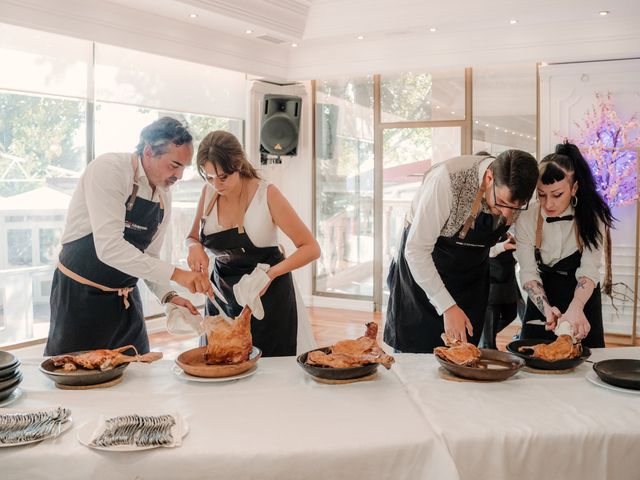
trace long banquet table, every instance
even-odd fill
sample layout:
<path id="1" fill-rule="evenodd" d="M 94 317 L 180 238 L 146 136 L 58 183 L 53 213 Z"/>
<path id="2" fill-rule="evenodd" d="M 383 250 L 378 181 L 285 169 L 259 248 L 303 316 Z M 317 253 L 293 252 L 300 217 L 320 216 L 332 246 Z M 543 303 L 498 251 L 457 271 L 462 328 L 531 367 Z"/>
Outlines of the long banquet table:
<path id="1" fill-rule="evenodd" d="M 129 478 L 302 479 L 542 479 L 640 479 L 640 395 L 622 393 L 595 386 L 584 378 L 592 366 L 586 363 L 569 374 L 538 374 L 522 371 L 506 382 L 482 383 L 446 379 L 433 355 L 398 354 L 390 372 L 380 368 L 375 380 L 342 385 L 318 384 L 297 366 L 293 357 L 261 359 L 254 376 L 227 383 L 198 383 L 183 381 L 172 372 L 173 361 L 163 360 L 150 365 L 132 364 L 127 368 L 122 383 L 106 389 L 62 391 L 37 370 L 42 358 L 21 357 L 24 395 L 9 408 L 22 409 L 62 405 L 72 410 L 73 427 L 56 439 L 27 446 L 0 449 L 0 478 L 94 478 L 125 479 Z M 152 413 L 180 411 L 191 428 L 181 447 L 132 452 L 108 452 L 91 449 L 77 442 L 77 428 L 99 417 L 129 413 Z M 594 350 L 591 358 L 640 358 L 640 348 Z"/>
<path id="2" fill-rule="evenodd" d="M 299 367 L 293 357 L 260 359 L 254 376 L 227 383 L 198 383 L 181 380 L 172 371 L 173 361 L 163 360 L 149 365 L 132 364 L 126 369 L 122 383 L 106 389 L 62 391 L 37 370 L 42 358 L 22 358 L 24 396 L 9 408 L 25 408 L 61 405 L 71 409 L 75 426 L 57 438 L 33 445 L 0 449 L 0 478 L 32 479 L 45 478 L 84 479 L 247 479 L 399 479 L 456 478 L 456 470 L 445 448 L 393 371 L 379 371 L 376 380 L 342 385 L 318 384 Z M 159 408 L 168 413 L 178 410 L 186 419 L 190 430 L 180 447 L 131 452 L 108 452 L 91 449 L 79 443 L 75 436 L 78 427 L 103 415 L 158 413 Z"/>

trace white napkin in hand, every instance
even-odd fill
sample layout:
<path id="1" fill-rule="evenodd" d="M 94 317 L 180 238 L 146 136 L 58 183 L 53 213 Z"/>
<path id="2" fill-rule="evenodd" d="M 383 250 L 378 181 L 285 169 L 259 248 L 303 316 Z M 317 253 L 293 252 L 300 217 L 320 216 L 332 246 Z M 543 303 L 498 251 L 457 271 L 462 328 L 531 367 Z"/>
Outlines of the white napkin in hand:
<path id="1" fill-rule="evenodd" d="M 165 308 L 167 319 L 167 329 L 171 334 L 178 335 L 189 335 L 198 336 L 204 334 L 204 328 L 202 324 L 203 319 L 201 315 L 194 315 L 188 308 L 170 303 L 168 303 Z"/>
<path id="2" fill-rule="evenodd" d="M 554 334 L 559 337 L 561 335 L 570 335 L 572 338 L 574 343 L 576 343 L 576 338 L 572 331 L 571 324 L 567 321 L 563 321 L 559 323 L 554 331 Z"/>
<path id="3" fill-rule="evenodd" d="M 260 293 L 270 281 L 269 277 L 266 273 L 271 266 L 267 264 L 259 263 L 252 273 L 243 275 L 240 280 L 233 287 L 234 294 L 237 302 L 241 307 L 248 306 L 251 310 L 254 317 L 260 320 L 264 318 L 264 309 L 260 297 Z"/>

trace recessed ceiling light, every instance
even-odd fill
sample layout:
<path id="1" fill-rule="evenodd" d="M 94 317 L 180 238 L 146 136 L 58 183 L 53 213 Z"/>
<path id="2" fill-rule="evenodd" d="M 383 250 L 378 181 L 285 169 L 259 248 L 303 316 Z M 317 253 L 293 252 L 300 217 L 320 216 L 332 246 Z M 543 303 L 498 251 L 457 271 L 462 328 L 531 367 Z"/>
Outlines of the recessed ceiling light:
<path id="1" fill-rule="evenodd" d="M 518 22 L 519 21 L 515 19 L 511 19 L 509 23 L 513 25 L 517 24 Z"/>
<path id="2" fill-rule="evenodd" d="M 455 111 L 451 111 L 451 114 L 454 115 L 455 115 Z"/>
<path id="3" fill-rule="evenodd" d="M 485 127 L 489 127 L 489 124 L 487 123 L 486 122 Z"/>
<path id="4" fill-rule="evenodd" d="M 252 34 L 253 32 L 254 31 L 250 29 L 246 29 L 245 32 L 247 34 Z"/>
<path id="5" fill-rule="evenodd" d="M 440 109 L 440 106 L 438 105 L 437 104 L 436 109 Z"/>
<path id="6" fill-rule="evenodd" d="M 192 13 L 188 15 L 190 16 L 188 17 L 193 18 L 198 18 L 198 14 Z"/>
<path id="7" fill-rule="evenodd" d="M 358 36 L 357 37 L 358 40 L 363 40 L 364 38 L 364 36 L 362 35 L 360 35 Z"/>
<path id="8" fill-rule="evenodd" d="M 479 121 L 477 120 L 476 119 L 475 124 L 479 124 Z"/>
<path id="9" fill-rule="evenodd" d="M 433 27 L 432 27 L 428 30 L 431 32 L 436 32 L 437 30 L 437 28 Z"/>
<path id="10" fill-rule="evenodd" d="M 291 47 L 295 48 L 299 46 L 298 45 L 297 43 L 293 43 L 292 42 Z"/>
<path id="11" fill-rule="evenodd" d="M 601 16 L 607 16 L 610 12 L 611 11 L 602 10 L 604 11 L 600 11 L 599 14 Z"/>

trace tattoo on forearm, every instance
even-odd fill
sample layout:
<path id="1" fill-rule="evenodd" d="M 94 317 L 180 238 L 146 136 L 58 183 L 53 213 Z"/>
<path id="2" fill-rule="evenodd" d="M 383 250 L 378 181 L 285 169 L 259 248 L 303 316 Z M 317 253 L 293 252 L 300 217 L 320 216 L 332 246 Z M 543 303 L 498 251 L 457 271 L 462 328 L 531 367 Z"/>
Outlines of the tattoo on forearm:
<path id="1" fill-rule="evenodd" d="M 533 280 L 524 285 L 524 289 L 527 293 L 529 297 L 543 315 L 544 313 L 544 305 L 549 303 L 542 285 L 539 281 Z"/>
<path id="2" fill-rule="evenodd" d="M 581 277 L 578 282 L 576 288 L 576 289 L 580 288 L 581 289 L 586 289 L 587 287 L 587 280 L 585 277 Z"/>

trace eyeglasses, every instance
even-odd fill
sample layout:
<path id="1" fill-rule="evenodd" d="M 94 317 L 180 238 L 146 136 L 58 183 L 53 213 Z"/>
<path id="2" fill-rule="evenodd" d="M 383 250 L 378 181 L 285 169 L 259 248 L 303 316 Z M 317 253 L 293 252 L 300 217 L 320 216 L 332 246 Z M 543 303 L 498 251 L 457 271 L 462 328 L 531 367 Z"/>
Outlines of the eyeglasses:
<path id="1" fill-rule="evenodd" d="M 497 207 L 501 208 L 505 208 L 518 211 L 523 211 L 528 209 L 529 204 L 528 200 L 524 205 L 517 207 L 511 206 L 500 203 L 498 201 L 497 202 L 495 180 L 493 183 L 493 187 L 494 205 Z"/>

